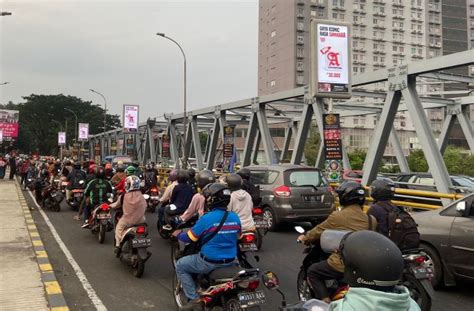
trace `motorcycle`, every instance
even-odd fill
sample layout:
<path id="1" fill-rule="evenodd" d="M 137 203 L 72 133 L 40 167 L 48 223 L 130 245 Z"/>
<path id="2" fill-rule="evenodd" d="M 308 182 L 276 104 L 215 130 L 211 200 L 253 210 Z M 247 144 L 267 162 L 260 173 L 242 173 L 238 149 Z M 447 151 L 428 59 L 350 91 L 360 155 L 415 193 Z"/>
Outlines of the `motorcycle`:
<path id="1" fill-rule="evenodd" d="M 52 185 L 48 184 L 42 189 L 41 194 L 41 204 L 44 209 L 48 209 L 57 212 L 61 211 L 60 210 L 60 204 L 64 198 L 60 191 L 59 191 Z"/>
<path id="2" fill-rule="evenodd" d="M 33 192 L 35 189 L 36 180 L 37 179 L 29 177 L 31 178 L 28 178 L 26 182 L 26 186 L 29 190 Z"/>
<path id="3" fill-rule="evenodd" d="M 263 211 L 262 209 L 258 207 L 254 207 L 252 211 L 253 218 L 256 228 L 257 228 L 256 233 L 256 239 L 255 243 L 257 247 L 258 250 L 260 250 L 262 246 L 263 242 L 263 237 L 268 233 L 269 229 L 269 225 L 268 220 L 265 219 L 263 215 Z"/>
<path id="4" fill-rule="evenodd" d="M 134 276 L 139 278 L 144 274 L 145 263 L 152 254 L 146 249 L 151 246 L 151 240 L 148 236 L 148 231 L 146 222 L 128 228 L 124 233 L 120 245 L 119 251 L 116 255 L 120 260 L 123 263 L 130 267 Z"/>
<path id="5" fill-rule="evenodd" d="M 83 199 L 85 190 L 83 189 L 85 182 L 84 180 L 80 180 L 79 183 L 79 188 L 75 188 L 71 190 L 71 197 L 67 202 L 68 205 L 74 209 L 72 210 L 78 210 L 79 207 Z"/>
<path id="6" fill-rule="evenodd" d="M 157 226 L 158 232 L 161 237 L 166 240 L 168 240 L 171 238 L 172 234 L 176 229 L 176 224 L 172 221 L 168 221 L 171 223 L 162 226 L 160 223 L 160 219 L 158 217 Z M 170 204 L 172 205 L 169 205 L 169 210 L 172 212 L 176 210 L 177 208 L 174 204 Z M 170 217 L 174 217 L 178 215 L 173 215 Z M 167 221 L 164 222 L 167 223 Z M 166 220 L 166 215 L 165 218 Z"/>
<path id="7" fill-rule="evenodd" d="M 159 201 L 159 191 L 157 187 L 155 185 L 145 192 L 145 196 L 144 196 L 147 202 L 147 211 L 154 213 L 156 210 L 157 205 L 158 207 Z"/>
<path id="8" fill-rule="evenodd" d="M 434 276 L 434 273 L 428 262 L 428 257 L 426 253 L 424 253 L 422 249 L 414 249 L 410 250 L 402 251 L 402 255 L 405 263 L 401 281 L 401 285 L 407 287 L 410 293 L 411 298 L 419 305 L 422 311 L 427 311 L 431 309 L 432 300 L 434 295 L 434 291 L 431 280 Z"/>
<path id="9" fill-rule="evenodd" d="M 226 310 L 260 310 L 260 306 L 266 303 L 265 292 L 257 290 L 260 284 L 258 268 L 246 269 L 236 265 L 234 266 L 217 269 L 206 275 L 197 275 L 196 279 L 202 303 L 203 310 L 211 310 L 215 307 L 220 307 Z M 175 274 L 173 281 L 173 292 L 176 304 L 181 309 L 186 305 L 188 300 L 184 293 L 181 283 Z"/>
<path id="10" fill-rule="evenodd" d="M 105 241 L 105 237 L 106 233 L 113 230 L 112 218 L 110 210 L 110 206 L 106 203 L 103 203 L 96 206 L 93 211 L 89 219 L 88 226 L 93 234 L 98 234 L 98 240 L 101 244 Z"/>

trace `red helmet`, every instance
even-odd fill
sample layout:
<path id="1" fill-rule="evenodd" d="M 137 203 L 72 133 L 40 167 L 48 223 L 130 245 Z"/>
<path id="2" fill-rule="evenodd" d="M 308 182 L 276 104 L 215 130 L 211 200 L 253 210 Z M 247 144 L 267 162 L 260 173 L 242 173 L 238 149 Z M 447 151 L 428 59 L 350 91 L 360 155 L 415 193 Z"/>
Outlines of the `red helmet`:
<path id="1" fill-rule="evenodd" d="M 95 170 L 96 166 L 95 164 L 90 164 L 88 168 L 89 175 L 90 174 L 95 174 Z"/>

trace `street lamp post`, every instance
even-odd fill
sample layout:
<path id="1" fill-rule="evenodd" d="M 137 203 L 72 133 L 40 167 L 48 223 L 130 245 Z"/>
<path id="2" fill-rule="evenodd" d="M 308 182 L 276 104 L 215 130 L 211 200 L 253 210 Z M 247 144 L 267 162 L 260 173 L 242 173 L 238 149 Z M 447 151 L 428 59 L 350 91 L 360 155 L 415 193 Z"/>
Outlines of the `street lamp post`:
<path id="1" fill-rule="evenodd" d="M 73 110 L 66 108 L 64 108 L 64 110 L 70 112 L 74 115 L 75 119 L 75 133 L 74 135 L 76 143 L 77 141 L 77 135 L 78 119 L 77 115 Z"/>
<path id="2" fill-rule="evenodd" d="M 90 91 L 99 95 L 103 98 L 104 102 L 104 115 L 103 128 L 103 132 L 105 138 L 106 127 L 106 123 L 107 105 L 107 101 L 105 96 L 101 93 L 92 89 L 90 89 Z"/>
<path id="3" fill-rule="evenodd" d="M 182 48 L 179 43 L 172 38 L 167 36 L 163 33 L 157 33 L 156 35 L 167 39 L 171 41 L 177 45 L 183 55 L 184 65 L 183 70 L 184 68 L 183 79 L 184 77 L 183 86 L 183 165 L 185 169 L 186 167 L 187 163 L 187 156 L 185 153 L 185 146 L 187 134 L 187 98 L 186 93 L 187 85 L 186 87 L 187 81 L 186 58 L 186 56 L 183 49 Z"/>

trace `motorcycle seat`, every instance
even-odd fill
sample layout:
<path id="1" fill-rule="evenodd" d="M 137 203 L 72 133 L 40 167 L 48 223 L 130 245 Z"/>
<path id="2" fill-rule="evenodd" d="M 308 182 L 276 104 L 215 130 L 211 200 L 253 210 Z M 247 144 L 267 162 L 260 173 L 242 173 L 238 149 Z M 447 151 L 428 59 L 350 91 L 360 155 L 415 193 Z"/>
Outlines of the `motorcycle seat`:
<path id="1" fill-rule="evenodd" d="M 219 268 L 212 271 L 209 275 L 209 280 L 213 283 L 220 280 L 226 280 L 231 279 L 241 271 L 245 269 L 237 265 L 234 265 L 234 266 Z"/>

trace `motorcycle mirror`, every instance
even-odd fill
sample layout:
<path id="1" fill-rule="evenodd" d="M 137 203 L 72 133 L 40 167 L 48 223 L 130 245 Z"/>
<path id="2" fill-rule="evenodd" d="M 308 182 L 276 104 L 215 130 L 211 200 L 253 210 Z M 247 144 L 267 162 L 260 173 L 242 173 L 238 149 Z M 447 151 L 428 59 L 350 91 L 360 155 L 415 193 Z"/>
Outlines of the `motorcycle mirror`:
<path id="1" fill-rule="evenodd" d="M 296 226 L 294 227 L 297 232 L 301 234 L 304 234 L 305 232 L 304 228 L 303 228 L 300 226 Z"/>
<path id="2" fill-rule="evenodd" d="M 262 274 L 262 280 L 266 288 L 270 289 L 271 290 L 277 290 L 279 287 L 279 280 L 277 276 L 274 272 L 270 271 L 267 271 Z"/>
<path id="3" fill-rule="evenodd" d="M 147 194 L 143 194 L 144 199 L 147 200 L 151 197 Z"/>

